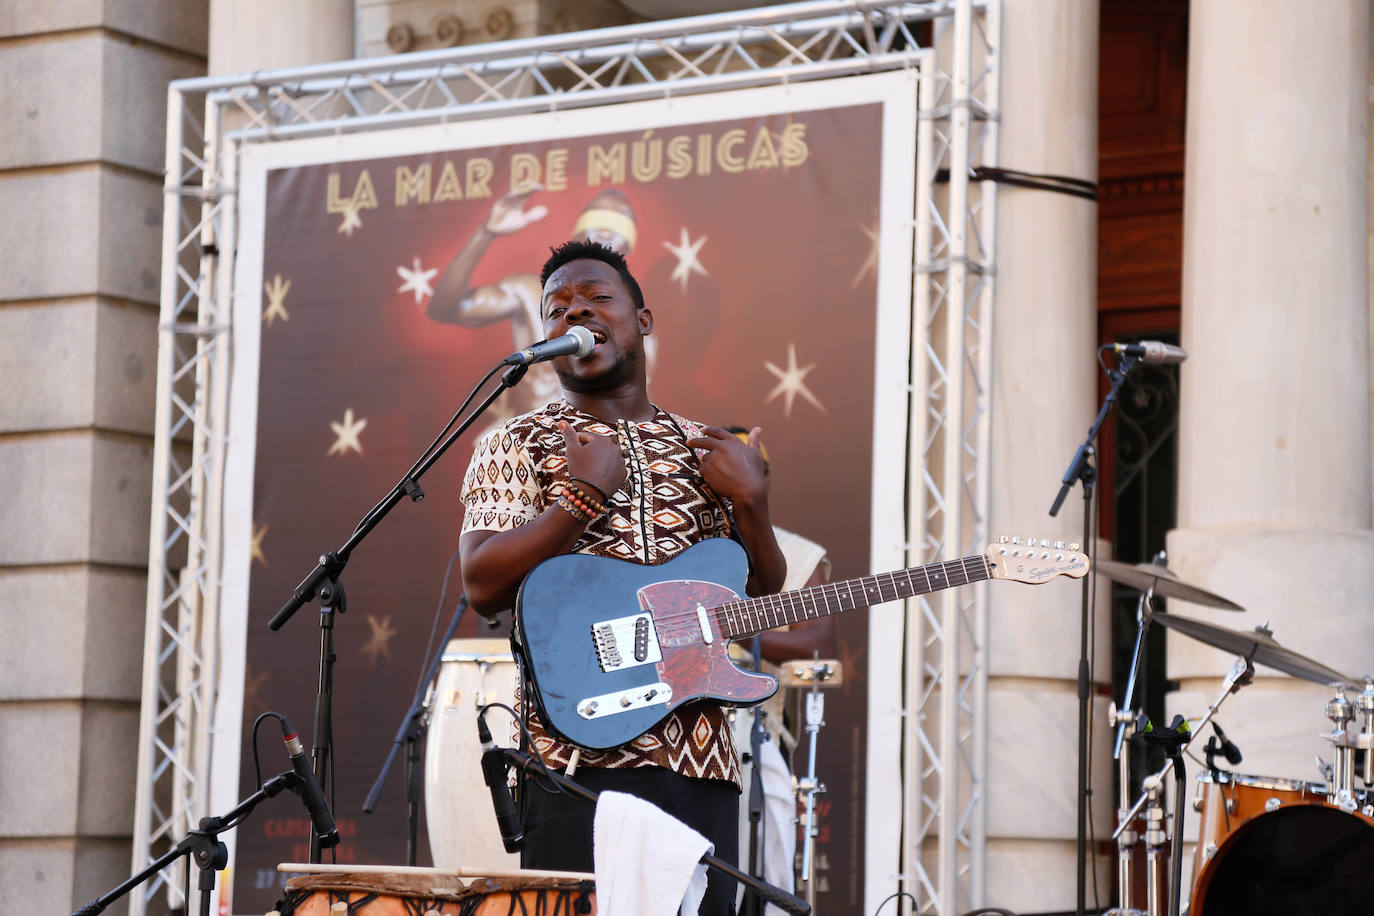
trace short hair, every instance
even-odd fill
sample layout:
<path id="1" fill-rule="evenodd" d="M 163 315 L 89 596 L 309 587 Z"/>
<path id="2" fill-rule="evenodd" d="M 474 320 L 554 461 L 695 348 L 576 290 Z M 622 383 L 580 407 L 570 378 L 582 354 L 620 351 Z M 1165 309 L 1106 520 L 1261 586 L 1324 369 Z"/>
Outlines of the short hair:
<path id="1" fill-rule="evenodd" d="M 619 253 L 599 243 L 583 240 L 572 240 L 551 249 L 551 254 L 542 267 L 540 275 L 541 292 L 551 275 L 559 268 L 572 261 L 586 259 L 599 260 L 615 269 L 627 288 L 637 309 L 645 309 L 645 301 L 639 285 L 629 270 L 626 259 Z"/>

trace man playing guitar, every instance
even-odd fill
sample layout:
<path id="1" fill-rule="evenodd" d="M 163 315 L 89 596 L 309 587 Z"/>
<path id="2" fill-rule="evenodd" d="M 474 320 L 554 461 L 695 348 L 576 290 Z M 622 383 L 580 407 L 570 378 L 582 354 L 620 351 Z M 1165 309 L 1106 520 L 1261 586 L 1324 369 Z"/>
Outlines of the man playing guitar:
<path id="1" fill-rule="evenodd" d="M 490 616 L 513 606 L 522 580 L 540 561 L 577 552 L 657 566 L 708 538 L 735 536 L 751 558 L 746 592 L 754 596 L 778 591 L 787 567 L 773 533 L 768 506 L 768 481 L 757 428 L 743 441 L 721 429 L 701 426 L 651 404 L 647 393 L 644 338 L 653 331 L 653 317 L 621 254 L 588 241 L 573 241 L 556 248 L 541 272 L 543 331 L 550 339 L 580 324 L 598 341 L 587 357 L 565 356 L 552 361 L 564 398 L 495 427 L 478 442 L 463 485 L 465 515 L 460 546 L 464 585 L 472 608 Z M 618 747 L 585 752 L 545 730 L 527 696 L 522 704 L 535 748 L 552 769 L 575 770 L 575 779 L 592 789 L 622 791 L 647 799 L 706 836 L 722 859 L 738 861 L 739 760 L 721 705 L 705 699 L 682 705 L 644 734 Z M 592 809 L 588 803 L 532 788 L 521 801 L 525 840 L 524 867 L 592 871 Z M 700 913 L 730 913 L 735 889 L 713 873 Z"/>

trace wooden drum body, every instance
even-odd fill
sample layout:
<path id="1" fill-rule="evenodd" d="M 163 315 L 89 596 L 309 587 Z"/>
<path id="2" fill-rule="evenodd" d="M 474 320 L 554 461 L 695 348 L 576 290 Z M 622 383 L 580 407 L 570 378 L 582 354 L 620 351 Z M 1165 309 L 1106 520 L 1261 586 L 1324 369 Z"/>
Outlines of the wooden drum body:
<path id="1" fill-rule="evenodd" d="M 507 871 L 493 876 L 461 877 L 438 869 L 329 866 L 307 866 L 328 871 L 300 875 L 289 880 L 278 911 L 281 916 L 416 916 L 508 916 L 512 913 L 543 914 L 547 916 L 593 916 L 596 912 L 593 876 L 589 875 Z"/>

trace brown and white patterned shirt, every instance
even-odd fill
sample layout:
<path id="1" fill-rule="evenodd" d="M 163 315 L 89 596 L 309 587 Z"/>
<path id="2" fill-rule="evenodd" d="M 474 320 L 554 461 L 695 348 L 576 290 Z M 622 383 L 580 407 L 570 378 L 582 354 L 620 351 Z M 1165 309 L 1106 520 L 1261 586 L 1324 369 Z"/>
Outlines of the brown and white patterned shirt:
<path id="1" fill-rule="evenodd" d="M 532 521 L 557 499 L 567 478 L 565 447 L 558 423 L 566 419 L 576 430 L 617 438 L 627 465 L 627 479 L 608 501 L 606 513 L 589 524 L 573 551 L 648 564 L 661 564 L 702 539 L 728 535 L 727 505 L 700 479 L 699 456 L 685 441 L 702 435 L 701 426 L 657 408 L 653 419 L 638 423 L 623 420 L 611 425 L 560 400 L 495 426 L 477 442 L 461 491 L 465 510 L 463 531 L 508 531 Z M 740 781 L 739 764 L 723 709 L 717 704 L 699 700 L 679 707 L 654 729 L 625 745 L 604 752 L 582 750 L 579 765 L 610 768 L 660 766 L 688 776 Z M 532 705 L 522 703 L 521 689 L 517 688 L 517 705 L 523 705 L 535 747 L 551 767 L 566 768 L 575 748 L 545 731 Z"/>

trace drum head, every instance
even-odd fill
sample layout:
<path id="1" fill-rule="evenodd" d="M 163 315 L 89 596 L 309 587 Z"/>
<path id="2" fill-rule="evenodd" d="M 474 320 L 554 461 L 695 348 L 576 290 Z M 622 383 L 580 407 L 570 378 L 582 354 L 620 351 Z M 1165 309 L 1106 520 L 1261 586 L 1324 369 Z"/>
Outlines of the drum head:
<path id="1" fill-rule="evenodd" d="M 1367 912 L 1374 895 L 1374 828 L 1368 820 L 1322 803 L 1288 806 L 1256 817 L 1229 837 L 1199 879 L 1191 916 L 1329 916 Z"/>

